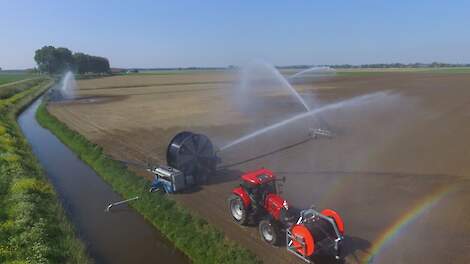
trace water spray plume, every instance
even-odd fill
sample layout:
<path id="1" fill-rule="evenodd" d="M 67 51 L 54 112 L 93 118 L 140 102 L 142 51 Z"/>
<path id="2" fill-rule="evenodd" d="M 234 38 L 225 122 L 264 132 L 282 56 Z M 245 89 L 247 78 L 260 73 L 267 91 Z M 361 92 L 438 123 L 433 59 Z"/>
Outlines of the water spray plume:
<path id="1" fill-rule="evenodd" d="M 305 101 L 300 95 L 284 77 L 280 73 L 276 68 L 271 65 L 267 64 L 266 67 L 272 71 L 273 73 L 285 87 L 287 87 L 290 91 L 302 104 L 305 107 L 306 111 L 310 111 L 311 110 L 309 106 Z"/>
<path id="2" fill-rule="evenodd" d="M 388 92 L 378 92 L 374 93 L 356 97 L 335 103 L 330 104 L 308 112 L 302 113 L 269 126 L 265 127 L 247 135 L 235 140 L 224 146 L 219 149 L 222 151 L 248 140 L 257 136 L 278 128 L 295 121 L 300 120 L 307 117 L 311 117 L 323 112 L 331 110 L 361 105 L 369 101 L 377 99 L 388 95 Z"/>
<path id="3" fill-rule="evenodd" d="M 75 91 L 77 86 L 76 83 L 73 73 L 70 71 L 68 71 L 64 76 L 62 82 L 62 84 L 60 88 L 60 91 L 62 98 L 67 99 L 73 99 L 75 96 Z"/>
<path id="4" fill-rule="evenodd" d="M 241 87 L 242 91 L 247 91 L 250 89 L 255 89 L 260 87 L 251 87 L 251 79 L 254 75 L 260 71 L 268 74 L 268 81 L 274 81 L 280 84 L 282 90 L 286 91 L 296 99 L 302 106 L 307 112 L 311 110 L 311 107 L 307 103 L 280 72 L 272 65 L 265 62 L 259 61 L 254 61 L 242 69 L 241 83 Z"/>
<path id="5" fill-rule="evenodd" d="M 303 70 L 292 75 L 288 77 L 288 79 L 292 79 L 304 76 L 312 76 L 319 77 L 328 76 L 336 74 L 336 70 L 332 69 L 334 68 L 326 67 L 314 67 Z"/>

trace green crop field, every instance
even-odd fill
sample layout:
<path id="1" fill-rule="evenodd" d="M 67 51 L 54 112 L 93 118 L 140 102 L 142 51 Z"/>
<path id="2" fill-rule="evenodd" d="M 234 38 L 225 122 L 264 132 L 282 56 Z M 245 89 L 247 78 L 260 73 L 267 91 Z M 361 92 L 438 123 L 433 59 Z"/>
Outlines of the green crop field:
<path id="1" fill-rule="evenodd" d="M 343 69 L 337 69 L 337 74 L 340 76 L 363 76 L 380 75 L 386 73 L 394 72 L 407 73 L 433 73 L 440 74 L 438 73 L 449 74 L 470 74 L 470 67 L 442 67 L 436 68 L 424 67 L 422 68 L 365 68 Z"/>
<path id="2" fill-rule="evenodd" d="M 33 74 L 9 73 L 0 73 L 0 85 L 2 85 L 8 83 L 26 79 L 31 78 L 37 77 L 38 75 Z"/>

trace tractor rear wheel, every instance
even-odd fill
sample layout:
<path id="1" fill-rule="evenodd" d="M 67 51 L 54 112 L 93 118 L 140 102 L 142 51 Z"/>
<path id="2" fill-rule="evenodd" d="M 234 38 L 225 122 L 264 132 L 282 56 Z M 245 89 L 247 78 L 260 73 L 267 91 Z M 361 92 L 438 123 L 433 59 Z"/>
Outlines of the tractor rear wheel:
<path id="1" fill-rule="evenodd" d="M 276 224 L 271 221 L 267 220 L 261 220 L 259 224 L 259 232 L 261 236 L 262 240 L 272 245 L 277 245 L 279 241 L 278 242 L 279 233 L 279 229 Z"/>
<path id="2" fill-rule="evenodd" d="M 242 200 L 238 195 L 232 194 L 229 198 L 229 209 L 233 219 L 237 224 L 243 225 L 247 224 L 248 220 L 247 213 L 248 215 L 247 209 L 245 208 Z"/>

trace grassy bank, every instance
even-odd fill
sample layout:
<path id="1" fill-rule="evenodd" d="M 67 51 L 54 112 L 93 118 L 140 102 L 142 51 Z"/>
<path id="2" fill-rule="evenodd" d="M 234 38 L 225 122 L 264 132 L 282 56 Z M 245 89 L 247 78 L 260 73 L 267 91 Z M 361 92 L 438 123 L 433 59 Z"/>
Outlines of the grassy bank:
<path id="1" fill-rule="evenodd" d="M 52 186 L 47 180 L 43 171 L 34 156 L 27 142 L 22 135 L 16 122 L 16 118 L 19 112 L 48 88 L 54 82 L 49 79 L 44 79 L 38 83 L 32 83 L 12 95 L 0 100 L 0 263 L 32 263 L 36 264 L 45 263 L 90 263 L 83 246 L 75 237 L 73 229 L 66 218 L 57 196 Z"/>
<path id="2" fill-rule="evenodd" d="M 18 81 L 1 85 L 0 86 L 0 99 L 5 99 L 23 91 L 24 91 L 32 87 L 46 84 L 51 80 L 45 77 L 38 77 L 36 78 Z"/>
<path id="3" fill-rule="evenodd" d="M 85 137 L 70 129 L 47 111 L 47 107 L 43 104 L 38 110 L 37 117 L 40 124 L 51 131 L 93 169 L 119 193 L 125 198 L 130 198 L 137 194 L 142 198 L 133 204 L 133 207 L 158 229 L 195 263 L 259 263 L 255 256 L 247 250 L 226 239 L 223 234 L 202 219 L 192 214 L 172 200 L 159 194 L 146 192 L 150 186 L 149 181 L 137 176 L 123 165 L 105 155 L 100 147 L 89 142 Z"/>

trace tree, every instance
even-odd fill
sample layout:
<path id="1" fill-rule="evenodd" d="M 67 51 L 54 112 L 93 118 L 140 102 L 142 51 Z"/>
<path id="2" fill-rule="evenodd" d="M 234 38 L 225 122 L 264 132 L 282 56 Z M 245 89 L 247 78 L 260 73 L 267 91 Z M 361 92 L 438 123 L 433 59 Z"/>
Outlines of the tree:
<path id="1" fill-rule="evenodd" d="M 74 58 L 76 69 L 80 74 L 89 73 L 110 73 L 110 68 L 109 61 L 105 58 L 104 57 L 92 56 L 82 53 L 75 53 L 73 56 Z"/>
<path id="2" fill-rule="evenodd" d="M 52 46 L 45 46 L 40 49 L 36 50 L 34 59 L 38 65 L 39 70 L 42 72 L 53 73 L 56 69 L 56 59 L 54 53 L 55 48 Z"/>
<path id="3" fill-rule="evenodd" d="M 40 49 L 36 50 L 34 59 L 37 62 L 39 71 L 51 74 L 63 72 L 67 70 L 71 70 L 76 71 L 81 74 L 88 73 L 110 73 L 110 67 L 108 59 L 103 57 L 93 56 L 78 52 L 73 54 L 69 49 L 61 47 L 57 48 L 50 46 L 45 46 Z"/>
<path id="4" fill-rule="evenodd" d="M 74 58 L 76 71 L 81 74 L 83 74 L 87 72 L 89 72 L 89 68 L 88 63 L 89 56 L 83 53 L 74 53 L 73 56 Z"/>
<path id="5" fill-rule="evenodd" d="M 58 66 L 60 70 L 69 69 L 69 70 L 73 68 L 74 64 L 74 60 L 72 54 L 72 53 L 69 49 L 61 47 L 60 47 L 55 50 L 55 54 L 57 58 L 59 65 L 60 66 Z"/>
<path id="6" fill-rule="evenodd" d="M 42 72 L 46 72 L 51 74 L 55 73 L 59 73 L 68 69 L 72 68 L 74 64 L 74 61 L 72 56 L 72 52 L 66 48 L 61 48 L 63 47 L 56 48 L 52 46 L 45 46 L 40 49 L 36 50 L 34 59 L 38 65 L 39 70 Z"/>

